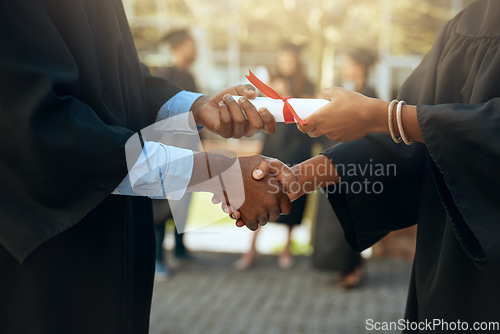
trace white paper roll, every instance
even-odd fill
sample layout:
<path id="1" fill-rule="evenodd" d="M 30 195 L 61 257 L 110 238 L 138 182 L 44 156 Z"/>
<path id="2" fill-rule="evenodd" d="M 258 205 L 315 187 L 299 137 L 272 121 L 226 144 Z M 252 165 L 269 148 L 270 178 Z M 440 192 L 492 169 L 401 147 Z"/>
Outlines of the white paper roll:
<path id="1" fill-rule="evenodd" d="M 330 102 L 329 100 L 322 99 L 296 98 L 292 98 L 287 100 L 294 109 L 299 117 L 304 120 L 309 116 L 322 107 Z M 284 122 L 283 111 L 284 102 L 282 100 L 278 100 L 267 97 L 257 97 L 253 100 L 249 100 L 256 108 L 258 110 L 263 107 L 267 108 L 274 117 L 277 122 Z M 232 96 L 237 102 L 241 96 Z"/>

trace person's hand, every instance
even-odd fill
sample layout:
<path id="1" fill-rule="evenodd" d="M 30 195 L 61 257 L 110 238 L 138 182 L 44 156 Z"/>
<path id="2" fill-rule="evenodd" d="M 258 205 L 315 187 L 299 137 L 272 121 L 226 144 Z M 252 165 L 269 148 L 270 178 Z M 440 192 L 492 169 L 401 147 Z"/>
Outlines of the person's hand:
<path id="1" fill-rule="evenodd" d="M 281 161 L 275 158 L 264 157 L 264 159 L 260 161 L 256 168 L 253 170 L 252 175 L 254 179 L 259 181 L 265 178 L 269 174 L 275 177 L 281 184 L 285 192 L 291 201 L 295 200 L 302 195 L 301 186 L 298 177 L 298 172 L 294 170 L 287 165 Z"/>
<path id="2" fill-rule="evenodd" d="M 297 124 L 300 131 L 307 134 L 311 137 L 318 137 L 325 134 L 329 139 L 342 142 L 355 140 L 366 136 L 368 133 L 376 131 L 379 124 L 375 124 L 373 114 L 373 110 L 383 110 L 387 108 L 385 102 L 362 95 L 342 88 L 337 87 L 323 90 L 321 97 L 332 101 L 304 120 L 308 123 L 304 125 Z"/>
<path id="3" fill-rule="evenodd" d="M 257 181 L 265 183 L 270 183 L 271 187 L 276 188 L 278 185 L 282 189 L 291 203 L 293 201 L 302 195 L 302 190 L 298 178 L 297 173 L 284 163 L 277 159 L 262 156 L 260 160 L 251 173 L 252 177 Z M 239 210 L 235 211 L 225 208 L 226 212 L 231 212 L 231 216 L 237 220 L 236 225 L 240 227 L 244 226 L 246 222 L 244 219 L 240 219 L 242 216 Z M 282 207 L 280 212 L 284 214 L 289 214 L 289 210 L 284 212 Z M 258 222 L 259 225 L 264 225 L 266 222 Z M 279 185 L 275 183 L 275 179 L 279 181 Z M 288 210 L 288 205 L 284 208 Z"/>
<path id="4" fill-rule="evenodd" d="M 289 214 L 291 210 L 291 204 L 280 183 L 274 176 L 266 174 L 261 181 L 254 180 L 252 176 L 253 171 L 259 164 L 263 160 L 263 156 L 253 156 L 249 157 L 243 157 L 239 158 L 241 168 L 243 177 L 245 196 L 245 200 L 242 206 L 236 212 L 229 206 L 222 204 L 225 211 L 237 220 L 235 224 L 239 227 L 247 226 L 251 230 L 256 230 L 258 226 L 264 225 L 269 221 L 277 221 L 281 214 Z"/>
<path id="5" fill-rule="evenodd" d="M 213 97 L 204 96 L 195 101 L 193 105 L 193 114 L 195 121 L 198 126 L 203 126 L 211 131 L 216 133 L 225 138 L 240 138 L 246 136 L 251 136 L 260 130 L 270 134 L 275 132 L 276 126 L 274 118 L 267 109 L 263 108 L 257 111 L 254 105 L 247 100 L 256 98 L 256 92 L 254 86 L 248 85 L 240 85 L 224 90 Z M 230 95 L 244 96 L 237 103 Z"/>

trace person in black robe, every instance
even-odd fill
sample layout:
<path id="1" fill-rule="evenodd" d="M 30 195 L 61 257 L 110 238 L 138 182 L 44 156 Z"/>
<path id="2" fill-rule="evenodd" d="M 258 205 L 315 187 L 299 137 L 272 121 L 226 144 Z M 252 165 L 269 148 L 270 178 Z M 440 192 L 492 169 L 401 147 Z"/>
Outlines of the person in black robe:
<path id="1" fill-rule="evenodd" d="M 377 97 L 377 95 L 374 88 L 369 85 L 369 75 L 370 71 L 377 60 L 374 52 L 366 48 L 356 47 L 358 48 L 353 48 L 346 54 L 344 63 L 342 70 L 343 79 L 352 85 L 352 90 L 368 97 Z"/>
<path id="2" fill-rule="evenodd" d="M 311 136 L 325 135 L 334 140 L 347 141 L 289 170 L 285 165 L 273 160 L 258 167 L 265 172 L 272 166 L 283 183 L 298 182 L 300 190 L 288 193 L 292 199 L 315 188 L 306 181 L 315 181 L 320 187 L 326 185 L 330 201 L 343 226 L 346 239 L 355 250 L 360 251 L 371 246 L 391 231 L 418 224 L 416 251 L 409 289 L 404 325 L 396 328 L 405 332 L 452 332 L 459 320 L 465 333 L 500 333 L 500 213 L 499 198 L 500 174 L 496 171 L 500 165 L 500 54 L 500 1 L 477 1 L 460 13 L 445 26 L 431 50 L 401 88 L 397 99 L 408 102 L 402 109 L 402 128 L 407 137 L 415 141 L 414 145 L 396 144 L 388 134 L 388 103 L 339 88 L 326 90 L 322 96 L 333 101 L 307 119 L 308 125 L 298 127 Z M 313 167 L 324 166 L 328 172 L 324 177 Z M 437 322 L 435 327 L 425 327 L 426 322 Z M 400 134 L 399 127 L 394 123 L 396 137 Z M 237 226 L 243 226 L 244 221 L 238 221 Z M 388 319 L 373 319 L 380 322 Z"/>
<path id="3" fill-rule="evenodd" d="M 174 65 L 163 68 L 159 71 L 158 76 L 165 78 L 175 83 L 183 89 L 188 91 L 197 92 L 198 88 L 195 80 L 193 76 L 190 72 L 190 68 L 196 59 L 197 53 L 196 42 L 187 29 L 176 29 L 167 33 L 163 39 L 170 47 L 174 56 Z"/>
<path id="4" fill-rule="evenodd" d="M 47 0 L 21 1 L 8 0 L 0 2 L 0 138 L 2 156 L 0 160 L 0 310 L 0 334 L 108 333 L 147 333 L 154 272 L 154 237 L 151 202 L 147 197 L 116 196 L 111 194 L 128 173 L 125 151 L 125 143 L 135 133 L 155 121 L 160 107 L 180 92 L 179 88 L 166 80 L 150 76 L 140 65 L 121 1 L 117 0 Z M 235 101 L 226 100 L 225 106 L 220 104 L 223 94 L 213 97 L 199 97 L 193 105 L 193 114 L 198 124 L 227 137 L 249 135 L 262 128 L 272 132 L 273 120 L 267 111 L 258 112 L 247 103 L 240 104 L 249 119 L 238 122 L 228 116 L 242 112 Z M 248 85 L 226 90 L 227 94 L 253 96 Z"/>
<path id="5" fill-rule="evenodd" d="M 343 236 L 341 225 L 331 207 L 326 196 L 321 195 L 319 198 L 316 227 L 314 234 L 314 253 L 312 257 L 314 266 L 320 269 L 333 270 L 340 274 L 340 281 L 337 286 L 343 290 L 357 287 L 364 282 L 366 276 L 364 266 L 361 255 L 353 250 L 349 245 Z M 343 79 L 353 84 L 354 91 L 369 97 L 376 98 L 376 91 L 368 84 L 370 70 L 378 59 L 370 49 L 359 48 L 352 48 L 346 55 L 342 69 Z M 332 142 L 328 140 L 322 141 L 324 150 L 332 146 Z"/>

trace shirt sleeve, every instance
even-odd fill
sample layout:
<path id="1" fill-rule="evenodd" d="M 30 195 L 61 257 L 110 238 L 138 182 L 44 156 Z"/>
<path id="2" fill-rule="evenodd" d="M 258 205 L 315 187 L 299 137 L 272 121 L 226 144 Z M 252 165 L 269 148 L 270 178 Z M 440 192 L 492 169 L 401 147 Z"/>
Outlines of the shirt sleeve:
<path id="1" fill-rule="evenodd" d="M 169 199 L 180 200 L 184 195 L 192 175 L 194 160 L 193 151 L 175 147 L 156 142 L 145 142 L 142 152 L 137 161 L 125 178 L 115 190 L 113 194 L 117 195 L 140 196 L 144 196 L 157 199 Z"/>
<path id="2" fill-rule="evenodd" d="M 199 97 L 203 96 L 203 94 L 185 91 L 181 91 L 172 98 L 167 101 L 160 109 L 157 115 L 156 122 L 171 117 L 185 113 L 190 111 L 193 104 Z"/>
<path id="3" fill-rule="evenodd" d="M 156 142 L 151 141 L 144 144 L 142 152 L 134 166 L 130 169 L 129 173 L 120 184 L 112 193 L 117 195 L 142 196 L 159 199 L 171 199 L 178 200 L 183 197 L 190 181 L 193 168 L 194 159 L 192 151 Z M 159 121 L 189 112 L 195 100 L 199 98 L 202 94 L 185 91 L 181 91 L 171 98 L 161 107 L 156 120 Z"/>

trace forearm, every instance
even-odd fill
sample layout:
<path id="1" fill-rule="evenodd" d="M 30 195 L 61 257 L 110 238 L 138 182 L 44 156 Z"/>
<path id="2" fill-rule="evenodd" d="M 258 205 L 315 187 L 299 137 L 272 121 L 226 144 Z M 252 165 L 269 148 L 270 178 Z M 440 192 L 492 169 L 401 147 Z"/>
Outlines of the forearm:
<path id="1" fill-rule="evenodd" d="M 324 155 L 319 155 L 314 157 L 292 167 L 292 171 L 294 172 L 297 181 L 296 185 L 291 185 L 290 193 L 292 197 L 291 199 L 294 200 L 304 195 L 317 189 L 326 187 L 327 186 L 338 182 L 339 178 L 334 165 L 329 158 Z"/>
<path id="2" fill-rule="evenodd" d="M 370 98 L 366 108 L 365 109 L 367 122 L 370 126 L 369 133 L 379 133 L 390 134 L 388 122 L 388 111 L 389 103 L 381 100 Z M 414 141 L 424 143 L 424 141 L 417 118 L 417 107 L 413 105 L 404 105 L 402 108 L 402 125 L 407 138 L 409 138 Z M 394 110 L 392 119 L 393 127 L 396 136 L 399 137 L 400 135 L 398 128 L 396 117 L 396 110 Z"/>
<path id="3" fill-rule="evenodd" d="M 221 190 L 221 185 L 220 180 L 216 176 L 220 175 L 234 164 L 236 158 L 230 158 L 222 155 L 200 152 L 194 154 L 193 170 L 187 190 L 189 192 L 210 192 L 214 194 L 219 194 Z"/>

